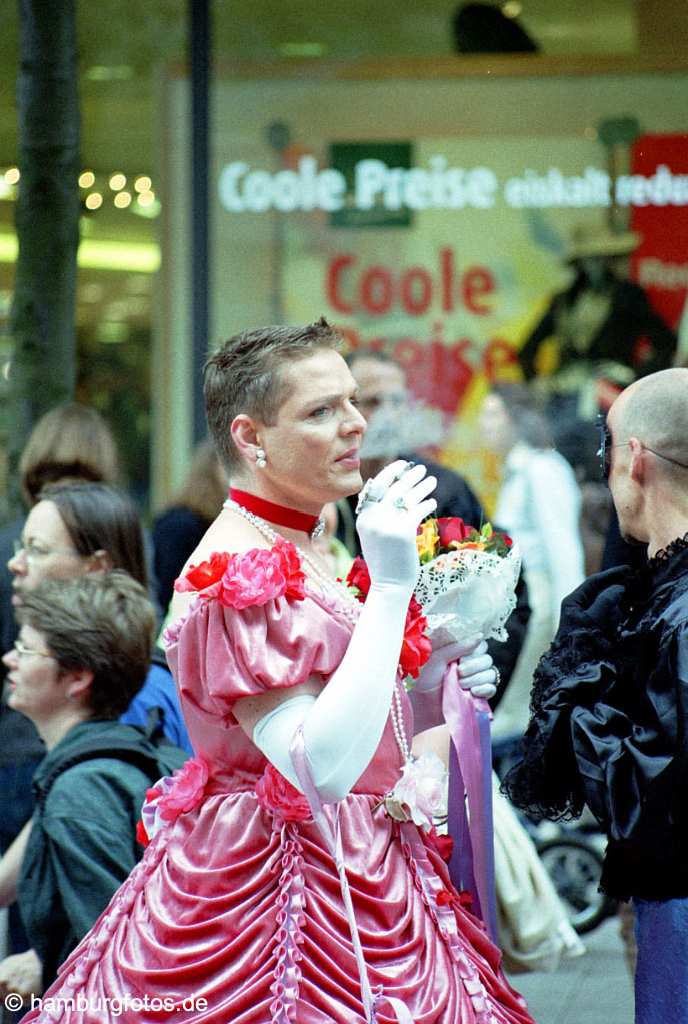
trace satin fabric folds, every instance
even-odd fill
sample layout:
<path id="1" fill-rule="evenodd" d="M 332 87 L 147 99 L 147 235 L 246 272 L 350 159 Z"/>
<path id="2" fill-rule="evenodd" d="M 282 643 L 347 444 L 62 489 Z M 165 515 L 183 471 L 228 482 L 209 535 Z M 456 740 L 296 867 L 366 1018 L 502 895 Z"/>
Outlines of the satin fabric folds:
<path id="1" fill-rule="evenodd" d="M 210 776 L 199 804 L 157 833 L 133 873 L 62 968 L 57 981 L 44 996 L 44 1009 L 32 1011 L 24 1020 L 96 1024 L 108 1019 L 141 1024 L 170 1020 L 178 1024 L 363 1024 L 364 1014 L 355 959 L 336 870 L 314 821 L 289 821 L 260 805 L 254 789 L 267 763 L 237 724 L 232 712 L 233 700 L 277 686 L 292 686 L 315 674 L 326 680 L 342 659 L 352 626 L 322 595 L 310 589 L 304 601 L 281 598 L 239 611 L 211 602 L 199 602 L 181 627 L 169 652 L 194 748 L 207 762 Z M 404 1002 L 416 1024 L 528 1024 L 531 1020 L 522 1001 L 501 975 L 498 953 L 480 924 L 455 900 L 445 865 L 415 826 L 392 821 L 378 804 L 399 776 L 400 758 L 389 721 L 374 759 L 340 808 L 339 818 L 348 879 L 371 986 Z M 385 1006 L 376 1016 L 378 1024 L 392 1021 Z M 118 1013 L 106 1012 L 107 1000 L 117 1000 Z M 405 700 L 404 712 L 410 728 L 411 705 Z"/>

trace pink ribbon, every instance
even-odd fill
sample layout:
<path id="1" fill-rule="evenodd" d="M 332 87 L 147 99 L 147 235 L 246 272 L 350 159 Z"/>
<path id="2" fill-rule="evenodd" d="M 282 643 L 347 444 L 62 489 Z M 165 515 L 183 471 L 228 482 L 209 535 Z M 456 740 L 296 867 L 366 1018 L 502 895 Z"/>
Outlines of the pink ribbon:
<path id="1" fill-rule="evenodd" d="M 334 804 L 334 821 L 330 821 L 324 811 L 323 805 L 314 783 L 308 762 L 303 734 L 303 725 L 295 733 L 290 749 L 290 754 L 298 780 L 307 799 L 315 821 L 334 860 L 338 872 L 341 892 L 357 965 L 362 1000 L 367 1024 L 376 1024 L 378 1011 L 385 1002 L 390 1006 L 399 1024 L 415 1024 L 405 1005 L 395 997 L 385 996 L 380 988 L 372 991 L 358 931 L 344 862 L 338 804 Z"/>
<path id="2" fill-rule="evenodd" d="M 456 878 L 452 869 L 452 880 L 457 888 L 469 888 L 474 878 L 481 916 L 493 941 L 497 941 L 496 904 L 494 877 L 494 855 L 491 786 L 491 768 L 489 744 L 489 706 L 485 701 L 474 698 L 469 691 L 461 688 L 456 663 L 451 663 L 444 676 L 442 706 L 444 717 L 449 729 L 463 784 L 458 795 L 461 800 L 464 792 L 468 810 L 470 845 L 472 878 Z M 464 808 L 449 806 L 450 835 L 452 819 L 462 821 Z M 466 841 L 459 827 L 459 834 L 452 836 L 458 844 Z M 488 724 L 481 743 L 481 716 Z M 452 859 L 452 867 L 461 861 L 459 850 Z M 453 787 L 450 779 L 450 795 Z"/>

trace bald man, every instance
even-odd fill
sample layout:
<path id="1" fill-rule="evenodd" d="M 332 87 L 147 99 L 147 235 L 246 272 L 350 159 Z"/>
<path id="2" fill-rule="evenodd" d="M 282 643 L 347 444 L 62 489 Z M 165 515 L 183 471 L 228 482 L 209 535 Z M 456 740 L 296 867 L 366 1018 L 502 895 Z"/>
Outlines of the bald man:
<path id="1" fill-rule="evenodd" d="M 524 758 L 508 775 L 504 787 L 515 804 L 541 817 L 577 816 L 587 803 L 609 838 L 601 884 L 604 891 L 620 900 L 632 900 L 637 915 L 636 1024 L 685 1024 L 688 1020 L 688 369 L 675 368 L 647 376 L 625 390 L 610 409 L 600 452 L 624 538 L 648 545 L 648 562 L 638 571 L 618 567 L 589 578 L 563 602 L 560 628 L 554 642 L 536 670 L 532 698 L 533 714 L 525 737 Z"/>

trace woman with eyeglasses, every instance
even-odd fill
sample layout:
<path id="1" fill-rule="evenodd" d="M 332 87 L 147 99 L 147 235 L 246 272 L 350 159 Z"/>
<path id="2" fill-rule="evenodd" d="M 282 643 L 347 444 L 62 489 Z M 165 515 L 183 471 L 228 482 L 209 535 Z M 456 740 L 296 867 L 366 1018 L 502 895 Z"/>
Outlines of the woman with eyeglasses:
<path id="1" fill-rule="evenodd" d="M 13 558 L 7 563 L 14 580 L 12 602 L 16 610 L 21 608 L 26 596 L 45 579 L 64 579 L 92 574 L 100 575 L 112 569 L 123 569 L 146 588 L 148 583 L 141 525 L 136 508 L 126 496 L 104 483 L 55 484 L 45 488 L 27 518 Z M 162 728 L 169 740 L 191 753 L 192 749 L 181 713 L 174 683 L 165 664 L 153 663 L 150 668 L 144 687 L 123 714 L 122 721 L 130 724 L 145 725 L 150 707 L 159 707 L 162 714 Z"/>

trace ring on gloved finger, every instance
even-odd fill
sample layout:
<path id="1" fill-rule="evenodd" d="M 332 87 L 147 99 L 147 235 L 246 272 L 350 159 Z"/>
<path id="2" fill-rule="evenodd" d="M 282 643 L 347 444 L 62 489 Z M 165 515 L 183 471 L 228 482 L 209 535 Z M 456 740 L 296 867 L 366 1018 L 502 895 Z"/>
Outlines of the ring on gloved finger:
<path id="1" fill-rule="evenodd" d="M 358 515 L 366 505 L 378 502 L 381 500 L 381 496 L 372 495 L 371 490 L 374 482 L 372 478 L 369 478 L 365 483 L 359 494 L 355 512 Z"/>
<path id="2" fill-rule="evenodd" d="M 407 512 L 410 510 L 403 496 L 398 496 L 393 502 L 394 507 L 402 511 Z"/>

